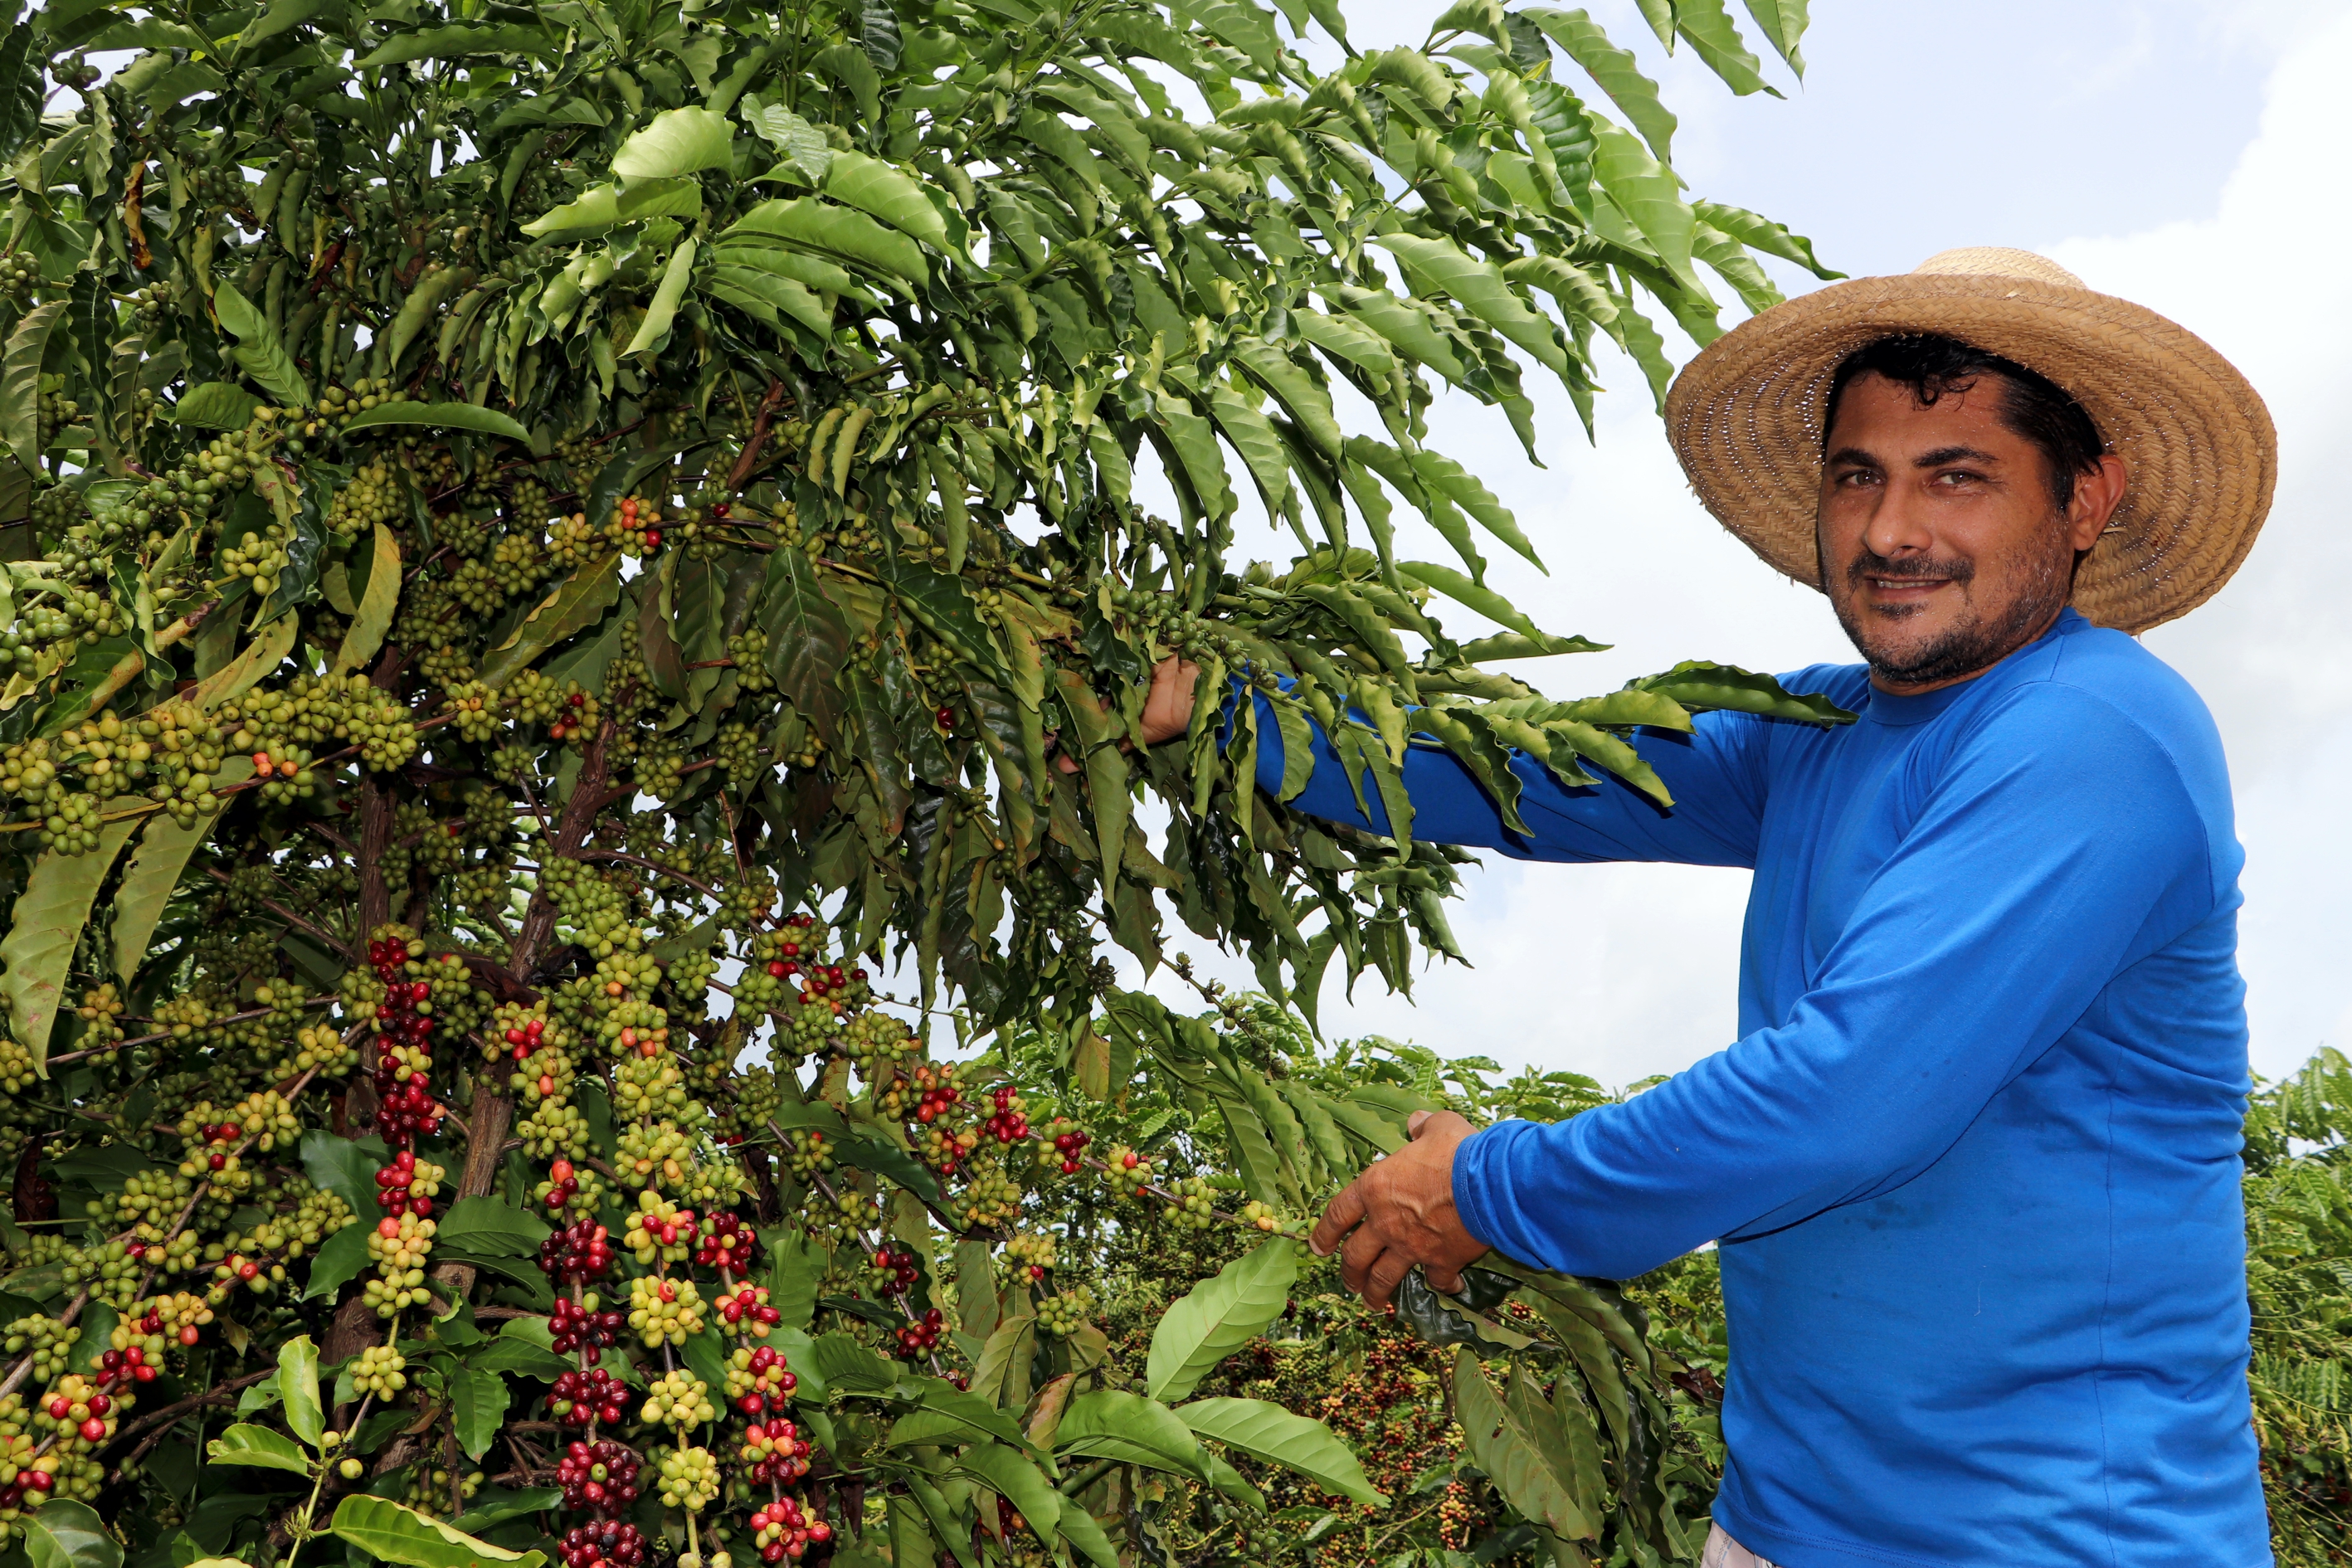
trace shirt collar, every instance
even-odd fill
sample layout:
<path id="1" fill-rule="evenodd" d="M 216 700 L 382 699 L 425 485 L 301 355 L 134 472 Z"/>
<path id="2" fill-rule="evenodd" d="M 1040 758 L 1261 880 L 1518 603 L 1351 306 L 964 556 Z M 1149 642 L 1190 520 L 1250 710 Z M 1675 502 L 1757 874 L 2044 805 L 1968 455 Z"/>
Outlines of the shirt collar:
<path id="1" fill-rule="evenodd" d="M 1933 720 L 1987 679 L 2029 652 L 2055 638 L 2090 628 L 2091 624 L 2069 605 L 2042 637 L 2015 651 L 1992 667 L 1966 680 L 1922 694 L 1902 695 L 1885 692 L 1874 684 L 1866 686 L 1862 716 L 1864 722 L 1896 727 L 1915 726 Z"/>

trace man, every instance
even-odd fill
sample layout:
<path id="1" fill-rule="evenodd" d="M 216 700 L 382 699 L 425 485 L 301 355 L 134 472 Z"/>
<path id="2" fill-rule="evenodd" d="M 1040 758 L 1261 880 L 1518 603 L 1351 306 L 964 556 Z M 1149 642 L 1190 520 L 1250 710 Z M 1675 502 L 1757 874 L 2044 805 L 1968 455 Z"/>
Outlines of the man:
<path id="1" fill-rule="evenodd" d="M 2021 251 L 1948 252 L 1907 277 L 1852 281 L 1780 306 L 1718 340 L 1680 376 L 1668 407 L 1677 453 L 1709 510 L 1775 567 L 1820 586 L 1866 664 L 1785 676 L 1861 715 L 1832 730 L 1721 712 L 1639 742 L 1678 803 L 1664 813 L 1619 784 L 1571 791 L 1521 758 L 1523 838 L 1445 752 L 1415 747 L 1404 772 L 1420 837 L 1564 861 L 1643 859 L 1752 867 L 1737 1042 L 1648 1093 L 1556 1125 L 1422 1117 L 1412 1142 L 1339 1195 L 1313 1238 L 1375 1306 L 1418 1264 L 1441 1290 L 1486 1249 L 1580 1275 L 1627 1279 L 1717 1240 L 1734 1359 L 1722 1423 L 1729 1455 L 1707 1564 L 2248 1565 L 2271 1560 L 2249 1410 L 2239 1153 L 2247 1040 L 2234 950 L 2240 854 L 2219 736 L 2195 692 L 2128 636 L 2201 604 L 2243 559 L 2269 504 L 2275 440 L 2258 396 L 2220 356 L 2183 330 Z M 1372 829 L 1322 737 L 1301 810 Z M 1282 774 L 1276 726 L 1264 725 L 1264 780 Z"/>

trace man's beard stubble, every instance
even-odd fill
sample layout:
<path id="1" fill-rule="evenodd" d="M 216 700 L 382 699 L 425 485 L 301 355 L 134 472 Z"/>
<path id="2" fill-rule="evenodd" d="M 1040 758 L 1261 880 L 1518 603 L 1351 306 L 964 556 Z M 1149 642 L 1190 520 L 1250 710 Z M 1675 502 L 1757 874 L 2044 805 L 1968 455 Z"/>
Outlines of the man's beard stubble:
<path id="1" fill-rule="evenodd" d="M 1947 681 L 1981 672 L 2025 644 L 2055 615 L 2072 595 L 2073 554 L 2062 550 L 2019 551 L 2014 576 L 2021 588 L 1999 615 L 1988 619 L 1970 594 L 1978 574 L 1974 562 L 1910 558 L 1896 560 L 1879 556 L 1865 546 L 1843 574 L 1843 591 L 1829 594 L 1842 627 L 1877 679 L 1901 685 Z M 1897 627 L 1916 610 L 1905 610 L 1893 618 L 1893 626 L 1875 616 L 1868 624 L 1855 607 L 1864 578 L 1948 577 L 1974 610 L 1922 647 L 1897 652 L 1871 636 Z M 1832 580 L 1824 562 L 1822 580 Z"/>

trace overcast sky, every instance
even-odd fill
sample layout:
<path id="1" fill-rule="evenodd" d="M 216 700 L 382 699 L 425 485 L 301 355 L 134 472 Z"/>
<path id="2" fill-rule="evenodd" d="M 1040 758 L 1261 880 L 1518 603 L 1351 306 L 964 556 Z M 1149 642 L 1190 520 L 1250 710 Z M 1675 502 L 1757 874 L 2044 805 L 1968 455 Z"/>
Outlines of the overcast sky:
<path id="1" fill-rule="evenodd" d="M 1901 271 L 1953 245 L 2014 245 L 2051 254 L 2098 289 L 2144 301 L 2204 336 L 2237 363 L 2269 401 L 2283 443 L 2278 504 L 2236 582 L 2193 616 L 2147 639 L 2205 693 L 2229 745 L 2247 864 L 2242 950 L 2257 1071 L 2275 1075 L 2352 1033 L 2352 831 L 2342 805 L 2352 761 L 2352 667 L 2339 600 L 2352 542 L 2322 487 L 2324 457 L 2352 425 L 2352 317 L 2345 310 L 2352 111 L 2335 64 L 2352 54 L 2352 0 L 1814 0 L 1805 84 L 1776 75 L 1788 98 L 1735 100 L 1687 56 L 1666 60 L 1627 2 L 1602 0 L 1591 9 L 1664 80 L 1682 124 L 1675 161 L 1696 194 L 1764 211 L 1813 238 L 1825 263 L 1854 275 Z M 1323 1004 L 1327 1035 L 1381 1033 L 1461 1054 L 1577 1069 L 1613 1084 L 1680 1068 L 1731 1041 L 1746 872 L 1666 867 L 1521 867 L 1497 858 L 1474 873 L 1452 920 L 1475 969 L 1442 965 L 1416 982 L 1417 1005 L 1385 996 L 1369 974 L 1350 1005 L 1333 984 Z M 1852 656 L 1820 595 L 1781 580 L 1721 531 L 1687 493 L 1637 374 L 1610 364 L 1597 446 L 1588 446 L 1564 398 L 1542 397 L 1546 470 L 1530 468 L 1500 417 L 1463 400 L 1433 415 L 1433 443 L 1479 472 L 1514 510 L 1553 568 L 1549 578 L 1496 551 L 1497 584 L 1546 627 L 1616 644 L 1612 652 L 1515 666 L 1551 695 L 1580 696 L 1693 656 L 1774 670 Z M 1359 47 L 1420 41 L 1438 4 L 1350 6 Z M 1433 534 L 1406 552 L 1450 560 Z M 1791 293 L 1811 280 L 1775 268 Z"/>

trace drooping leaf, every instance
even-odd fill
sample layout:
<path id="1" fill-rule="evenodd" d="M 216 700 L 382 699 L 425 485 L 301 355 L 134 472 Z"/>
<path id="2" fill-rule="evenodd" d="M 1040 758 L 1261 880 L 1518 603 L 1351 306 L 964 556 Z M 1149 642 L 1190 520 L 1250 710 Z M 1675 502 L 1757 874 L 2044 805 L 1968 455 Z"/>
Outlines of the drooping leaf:
<path id="1" fill-rule="evenodd" d="M 317 1449 L 325 1429 L 325 1418 L 320 1398 L 318 1347 L 307 1333 L 289 1340 L 279 1348 L 276 1383 L 289 1428 L 303 1442 Z"/>
<path id="2" fill-rule="evenodd" d="M 1116 1459 L 1208 1480 L 1204 1458 L 1181 1410 L 1173 1410 L 1158 1400 L 1118 1390 L 1097 1390 L 1071 1399 L 1055 1430 L 1055 1451 L 1062 1456 Z"/>
<path id="3" fill-rule="evenodd" d="M 1322 1423 L 1266 1401 L 1241 1398 L 1213 1398 L 1186 1402 L 1173 1412 L 1193 1432 L 1241 1449 L 1259 1458 L 1290 1468 L 1329 1490 L 1374 1507 L 1386 1507 L 1389 1498 L 1373 1488 L 1355 1454 Z"/>
<path id="4" fill-rule="evenodd" d="M 469 1459 L 479 1460 L 496 1440 L 506 1418 L 510 1398 L 509 1387 L 499 1373 L 477 1366 L 460 1366 L 450 1383 L 453 1423 L 461 1448 Z"/>
<path id="5" fill-rule="evenodd" d="M 1668 671 L 1629 682 L 1631 689 L 1659 693 L 1691 710 L 1724 709 L 1779 718 L 1826 723 L 1848 722 L 1854 717 L 1818 694 L 1797 695 L 1787 692 L 1773 677 L 1732 667 L 1700 661 L 1685 661 Z"/>
<path id="6" fill-rule="evenodd" d="M 306 1476 L 310 1475 L 314 1458 L 291 1438 L 271 1429 L 248 1424 L 235 1424 L 206 1444 L 206 1453 L 210 1463 L 272 1468 Z"/>
<path id="7" fill-rule="evenodd" d="M 330 1527 L 334 1534 L 375 1559 L 413 1568 L 478 1568 L 485 1563 L 513 1564 L 517 1568 L 538 1568 L 546 1561 L 543 1552 L 534 1550 L 519 1552 L 488 1543 L 391 1500 L 362 1493 L 346 1496 L 338 1506 Z"/>
<path id="8" fill-rule="evenodd" d="M 203 813 L 187 827 L 162 813 L 145 819 L 143 831 L 118 885 L 112 903 L 114 973 L 125 985 L 135 976 L 165 909 L 195 850 L 207 841 L 220 813 Z M 215 777 L 218 785 L 240 783 L 253 774 L 254 765 L 249 758 L 232 757 Z"/>
<path id="9" fill-rule="evenodd" d="M 731 129 L 726 115 L 706 109 L 690 107 L 665 110 L 625 141 L 612 156 L 612 172 L 625 180 L 670 179 L 728 165 L 730 160 Z"/>
<path id="10" fill-rule="evenodd" d="M 62 299 L 47 301 L 26 312 L 9 333 L 4 356 L 0 354 L 0 438 L 27 471 L 37 471 L 41 458 L 37 430 L 39 374 L 51 333 L 64 316 L 70 301 Z"/>
<path id="11" fill-rule="evenodd" d="M 0 991 L 8 1003 L 10 1033 L 32 1056 L 40 1077 L 47 1079 L 48 1045 L 73 955 L 100 887 L 119 853 L 141 822 L 127 816 L 102 826 L 95 852 L 65 856 L 53 849 L 41 855 L 16 902 L 11 927 L 0 944 L 0 963 L 5 963 Z"/>
<path id="12" fill-rule="evenodd" d="M 771 553 L 760 601 L 760 617 L 768 639 L 768 672 L 819 735 L 831 743 L 838 733 L 845 705 L 835 679 L 847 654 L 851 633 L 847 620 L 827 593 L 807 556 L 789 545 Z"/>
<path id="13" fill-rule="evenodd" d="M 364 1219 L 355 1219 L 325 1239 L 312 1257 L 309 1280 L 303 1291 L 303 1300 L 331 1299 L 341 1286 L 372 1264 L 367 1243 L 373 1226 Z"/>
<path id="14" fill-rule="evenodd" d="M 1632 53 L 1616 46 L 1588 13 L 1580 9 L 1565 11 L 1547 6 L 1526 6 L 1517 13 L 1534 22 L 1601 86 L 1639 132 L 1659 160 L 1667 161 L 1677 121 L 1661 101 L 1657 85 L 1641 71 Z"/>
<path id="15" fill-rule="evenodd" d="M 556 585 L 511 633 L 507 640 L 485 659 L 480 679 L 493 687 L 499 687 L 547 651 L 597 622 L 619 599 L 621 556 L 615 552 L 577 570 Z"/>
<path id="16" fill-rule="evenodd" d="M 233 286 L 224 281 L 215 287 L 214 304 L 224 328 L 236 340 L 236 358 L 252 378 L 281 406 L 296 409 L 310 403 L 310 393 L 300 371 L 265 316 Z"/>
<path id="17" fill-rule="evenodd" d="M 1451 1386 L 1471 1456 L 1514 1507 L 1565 1540 L 1591 1539 L 1597 1531 L 1597 1522 L 1585 1516 L 1538 1435 L 1528 1433 L 1487 1381 L 1475 1355 L 1466 1346 L 1456 1351 Z"/>
<path id="18" fill-rule="evenodd" d="M 426 58 L 457 58 L 486 55 L 551 55 L 560 50 L 560 41 L 540 26 L 518 24 L 491 26 L 450 25 L 396 36 L 354 63 L 362 69 L 381 68 Z"/>
<path id="19" fill-rule="evenodd" d="M 1802 79 L 1806 66 L 1799 45 L 1808 24 L 1808 0 L 1745 0 L 1749 14 L 1776 51 L 1797 77 Z"/>
<path id="20" fill-rule="evenodd" d="M 249 424 L 254 410 L 262 405 L 262 400 L 249 390 L 230 382 L 208 382 L 189 389 L 171 406 L 171 416 L 174 422 L 184 426 L 219 430 L 242 430 Z"/>
<path id="21" fill-rule="evenodd" d="M 410 426 L 465 429 L 528 443 L 530 432 L 511 416 L 495 410 L 464 403 L 427 403 L 398 401 L 383 403 L 352 416 L 343 424 L 346 430 L 380 426 Z"/>
<path id="22" fill-rule="evenodd" d="M 390 628 L 402 588 L 402 558 L 395 534 L 379 523 L 373 537 L 371 571 L 349 627 L 336 653 L 332 668 L 338 673 L 359 668 L 375 658 Z"/>
<path id="23" fill-rule="evenodd" d="M 1758 57 L 1748 51 L 1723 0 L 1675 0 L 1675 28 L 1679 36 L 1690 43 L 1702 60 L 1737 94 L 1745 95 L 1759 91 L 1780 96 L 1760 76 Z"/>
<path id="24" fill-rule="evenodd" d="M 952 248 L 944 219 L 924 195 L 920 184 L 893 165 L 852 150 L 834 153 L 824 174 L 820 188 L 826 196 L 867 214 L 917 239 L 944 251 Z"/>
<path id="25" fill-rule="evenodd" d="M 22 1548 L 33 1568 L 120 1568 L 124 1559 L 121 1547 L 97 1512 L 79 1500 L 59 1499 L 22 1515 L 16 1527 L 22 1531 Z"/>
<path id="26" fill-rule="evenodd" d="M 1297 1243 L 1276 1237 L 1231 1263 L 1171 1306 L 1155 1329 L 1147 1359 L 1146 1384 L 1152 1398 L 1170 1403 L 1184 1399 L 1212 1368 L 1265 1330 L 1284 1310 L 1299 1266 Z"/>

